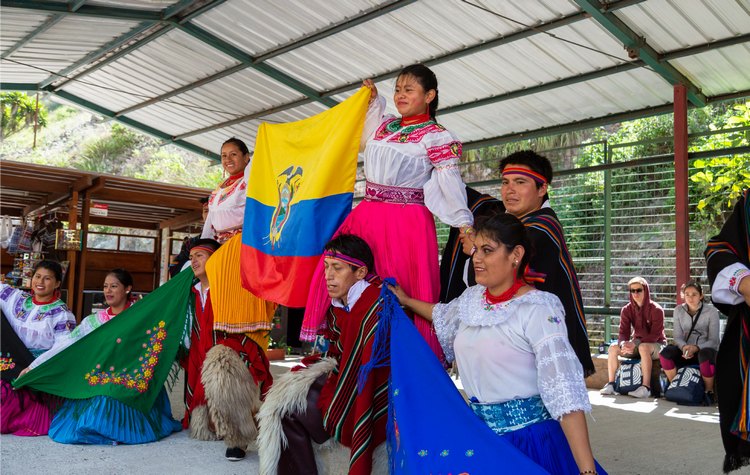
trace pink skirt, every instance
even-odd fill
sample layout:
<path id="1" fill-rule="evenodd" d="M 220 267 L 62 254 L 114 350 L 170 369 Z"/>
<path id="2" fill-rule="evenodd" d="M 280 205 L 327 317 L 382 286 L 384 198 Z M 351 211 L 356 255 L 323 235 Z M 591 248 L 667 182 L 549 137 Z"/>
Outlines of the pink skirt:
<path id="1" fill-rule="evenodd" d="M 52 417 L 50 407 L 54 398 L 43 393 L 33 393 L 29 390 L 24 388 L 15 391 L 10 383 L 2 381 L 0 409 L 0 434 L 13 434 L 19 436 L 36 436 L 47 435 Z"/>
<path id="2" fill-rule="evenodd" d="M 365 240 L 373 251 L 376 268 L 374 272 L 382 278 L 393 277 L 409 296 L 424 301 L 434 303 L 438 301 L 440 285 L 437 240 L 434 218 L 426 206 L 418 204 L 405 204 L 376 201 L 362 201 L 349 215 L 338 229 L 336 235 L 344 233 L 357 235 Z M 330 303 L 326 288 L 323 269 L 323 258 L 321 258 L 313 276 L 307 302 L 300 338 L 304 341 L 312 341 L 325 320 L 325 315 Z M 414 323 L 440 360 L 445 359 L 431 323 L 417 316 Z"/>

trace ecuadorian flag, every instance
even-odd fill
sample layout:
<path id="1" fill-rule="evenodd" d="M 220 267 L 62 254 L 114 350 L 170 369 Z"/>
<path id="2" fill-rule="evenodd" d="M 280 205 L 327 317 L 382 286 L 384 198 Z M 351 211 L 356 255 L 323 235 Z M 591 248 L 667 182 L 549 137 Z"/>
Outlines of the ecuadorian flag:
<path id="1" fill-rule="evenodd" d="M 305 306 L 310 281 L 324 246 L 351 210 L 358 150 L 370 94 L 369 89 L 363 88 L 350 98 L 336 106 L 315 116 L 296 122 L 280 124 L 261 124 L 258 130 L 248 187 L 242 238 L 242 274 L 243 286 L 260 298 L 291 307 Z"/>

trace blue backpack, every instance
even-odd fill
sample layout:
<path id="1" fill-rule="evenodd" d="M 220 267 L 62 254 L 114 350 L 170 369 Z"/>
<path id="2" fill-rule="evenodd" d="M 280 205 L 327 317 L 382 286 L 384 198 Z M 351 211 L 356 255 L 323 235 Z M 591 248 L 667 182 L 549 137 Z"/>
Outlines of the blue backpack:
<path id="1" fill-rule="evenodd" d="M 681 405 L 697 406 L 704 405 L 705 397 L 705 388 L 703 379 L 698 368 L 694 366 L 687 366 L 679 369 L 675 377 L 665 391 L 665 397 L 666 399 Z"/>
<path id="2" fill-rule="evenodd" d="M 635 390 L 642 385 L 642 373 L 640 360 L 631 359 L 622 362 L 616 374 L 614 389 L 622 395 L 626 395 L 630 392 Z"/>

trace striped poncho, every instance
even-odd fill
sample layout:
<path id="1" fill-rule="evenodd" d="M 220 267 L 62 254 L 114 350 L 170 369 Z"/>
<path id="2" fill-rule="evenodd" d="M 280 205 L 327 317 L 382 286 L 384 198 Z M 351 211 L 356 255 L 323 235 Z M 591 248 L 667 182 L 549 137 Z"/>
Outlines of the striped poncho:
<path id="1" fill-rule="evenodd" d="M 325 429 L 334 439 L 351 449 L 349 474 L 370 474 L 372 465 L 372 455 L 375 448 L 385 441 L 385 429 L 387 416 L 389 367 L 374 368 L 360 392 L 356 391 L 360 367 L 370 360 L 379 311 L 381 307 L 380 291 L 376 285 L 369 285 L 348 313 L 342 308 L 331 307 L 327 317 L 326 337 L 330 342 L 328 356 L 339 360 L 338 368 L 328 379 L 322 390 L 318 404 L 323 415 Z"/>

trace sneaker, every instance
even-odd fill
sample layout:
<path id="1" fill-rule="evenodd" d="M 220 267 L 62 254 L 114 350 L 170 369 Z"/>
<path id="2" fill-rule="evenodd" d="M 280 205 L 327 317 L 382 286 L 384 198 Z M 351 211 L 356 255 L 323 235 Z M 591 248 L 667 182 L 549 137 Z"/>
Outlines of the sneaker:
<path id="1" fill-rule="evenodd" d="M 608 382 L 600 391 L 601 396 L 602 395 L 615 395 L 616 393 L 613 382 Z"/>
<path id="2" fill-rule="evenodd" d="M 227 460 L 232 461 L 239 461 L 245 458 L 246 454 L 244 450 L 238 447 L 232 448 L 227 448 L 225 456 Z"/>
<path id="3" fill-rule="evenodd" d="M 637 398 L 647 398 L 650 396 L 650 392 L 651 392 L 649 388 L 643 385 L 641 385 L 636 389 L 628 393 L 629 396 Z"/>

